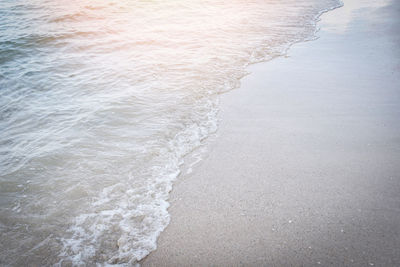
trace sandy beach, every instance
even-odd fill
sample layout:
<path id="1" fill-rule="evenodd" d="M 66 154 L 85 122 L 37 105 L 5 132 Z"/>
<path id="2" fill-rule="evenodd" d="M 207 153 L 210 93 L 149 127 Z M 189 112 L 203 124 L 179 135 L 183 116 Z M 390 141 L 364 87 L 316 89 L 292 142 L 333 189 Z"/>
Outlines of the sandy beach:
<path id="1" fill-rule="evenodd" d="M 344 0 L 344 7 L 324 14 L 319 25 L 318 40 L 296 44 L 289 50 L 288 55 L 268 62 L 254 65 L 249 68 L 251 74 L 243 79 L 241 88 L 221 96 L 220 124 L 216 139 L 209 144 L 205 159 L 195 166 L 192 173 L 181 175 L 175 183 L 170 199 L 171 223 L 158 239 L 158 249 L 141 262 L 143 266 L 328 266 L 400 266 L 400 78 L 400 4 L 396 1 Z"/>

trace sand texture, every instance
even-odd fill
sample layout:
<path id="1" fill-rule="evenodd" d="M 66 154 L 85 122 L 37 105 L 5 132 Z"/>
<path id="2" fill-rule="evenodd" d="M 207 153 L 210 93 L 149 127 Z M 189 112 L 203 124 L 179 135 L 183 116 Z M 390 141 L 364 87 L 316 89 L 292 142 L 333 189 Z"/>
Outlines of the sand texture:
<path id="1" fill-rule="evenodd" d="M 209 144 L 206 158 L 194 168 L 193 173 L 179 176 L 171 195 L 171 223 L 158 239 L 158 249 L 142 262 L 143 266 L 328 266 L 400 266 L 400 5 L 400 1 L 344 0 L 345 6 L 323 15 L 318 40 L 294 45 L 285 57 L 250 67 L 251 74 L 243 79 L 241 88 L 223 95 L 221 99 L 220 126 L 216 140 Z"/>

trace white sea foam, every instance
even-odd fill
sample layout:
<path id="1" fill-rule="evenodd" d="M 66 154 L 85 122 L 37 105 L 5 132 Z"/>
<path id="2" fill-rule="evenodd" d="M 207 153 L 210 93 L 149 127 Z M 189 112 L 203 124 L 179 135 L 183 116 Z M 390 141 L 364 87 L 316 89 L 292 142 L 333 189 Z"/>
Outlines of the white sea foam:
<path id="1" fill-rule="evenodd" d="M 156 248 L 156 239 L 169 222 L 168 197 L 173 181 L 180 173 L 186 155 L 201 146 L 204 139 L 217 130 L 218 95 L 238 87 L 248 65 L 284 54 L 293 43 L 308 39 L 313 35 L 317 18 L 322 12 L 338 6 L 338 0 L 233 0 L 211 0 L 133 1 L 129 0 L 59 1 L 41 0 L 37 1 L 5 0 L 0 5 L 0 231 L 2 238 L 0 249 L 0 262 L 11 265 L 80 265 L 135 264 Z M 189 165 L 186 172 L 199 160 L 200 152 Z"/>

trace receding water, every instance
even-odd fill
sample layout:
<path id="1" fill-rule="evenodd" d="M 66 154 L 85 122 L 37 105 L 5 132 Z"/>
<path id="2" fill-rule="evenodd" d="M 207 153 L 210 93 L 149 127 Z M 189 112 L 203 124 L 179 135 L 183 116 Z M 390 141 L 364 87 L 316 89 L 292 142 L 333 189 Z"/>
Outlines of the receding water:
<path id="1" fill-rule="evenodd" d="M 53 265 L 122 263 L 133 264 L 156 248 L 156 238 L 169 222 L 168 195 L 173 181 L 179 173 L 184 156 L 201 145 L 202 141 L 217 128 L 218 95 L 238 86 L 240 78 L 246 75 L 246 65 L 283 54 L 292 43 L 309 38 L 314 33 L 316 17 L 323 11 L 340 5 L 337 0 L 81 0 L 1 0 L 0 6 L 0 265 Z"/>

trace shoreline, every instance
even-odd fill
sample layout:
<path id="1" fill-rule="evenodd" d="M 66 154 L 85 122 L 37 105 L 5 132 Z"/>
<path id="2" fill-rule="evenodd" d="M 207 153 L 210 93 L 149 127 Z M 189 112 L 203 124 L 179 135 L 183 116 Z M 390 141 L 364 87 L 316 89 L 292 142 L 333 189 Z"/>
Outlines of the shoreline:
<path id="1" fill-rule="evenodd" d="M 242 86 L 221 96 L 221 123 L 216 138 L 208 147 L 207 157 L 193 167 L 194 172 L 178 177 L 170 196 L 171 222 L 158 239 L 158 248 L 141 262 L 145 266 L 210 265 L 355 265 L 400 265 L 400 256 L 396 251 L 400 244 L 399 208 L 400 176 L 400 144 L 399 139 L 400 115 L 398 110 L 400 95 L 396 87 L 400 80 L 398 34 L 399 20 L 396 15 L 400 5 L 391 0 L 379 7 L 370 0 L 360 1 L 344 0 L 344 7 L 322 14 L 319 24 L 318 39 L 311 42 L 295 43 L 288 52 L 288 56 L 249 66 L 251 74 L 242 79 Z"/>

